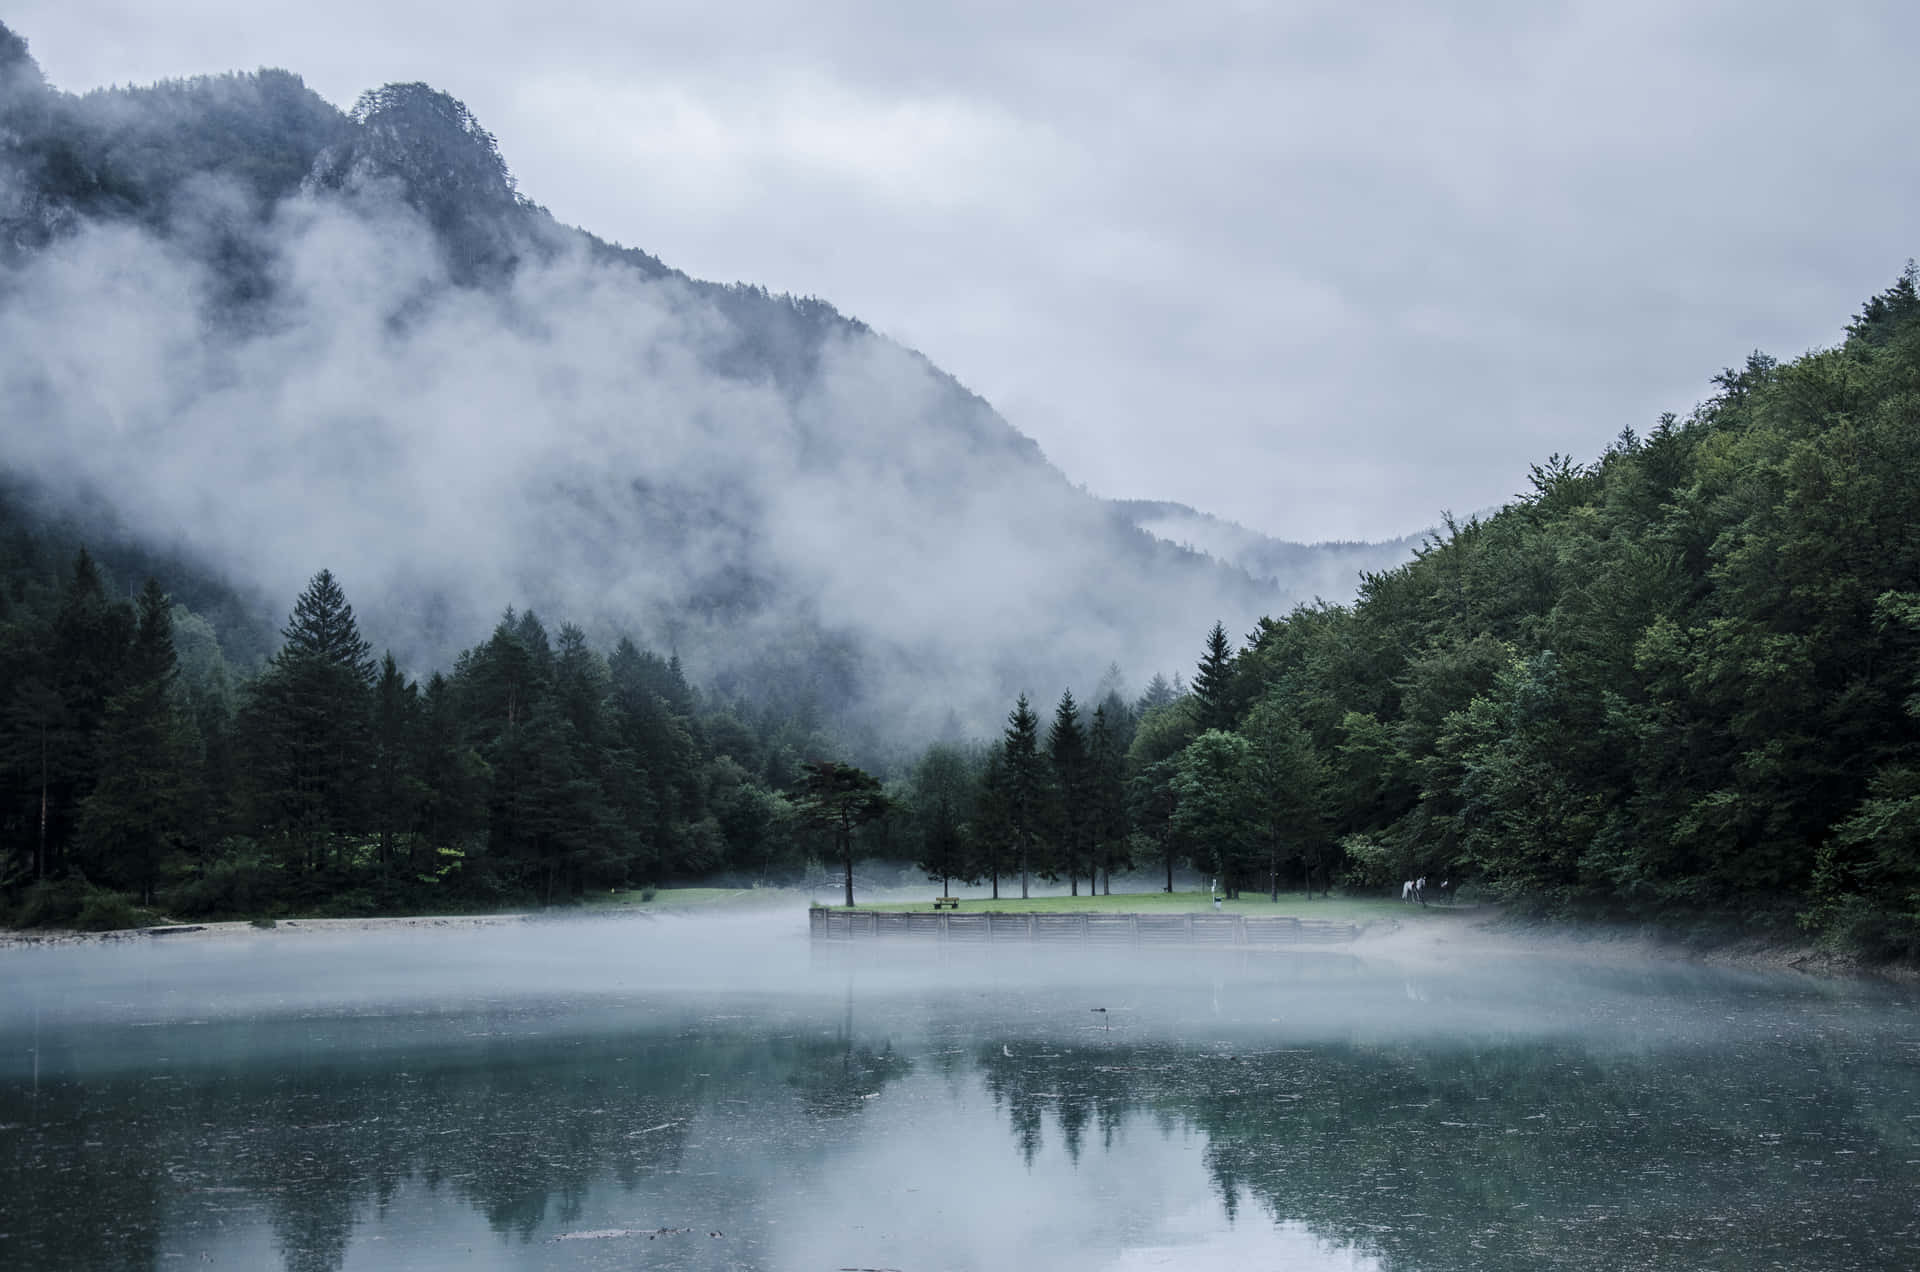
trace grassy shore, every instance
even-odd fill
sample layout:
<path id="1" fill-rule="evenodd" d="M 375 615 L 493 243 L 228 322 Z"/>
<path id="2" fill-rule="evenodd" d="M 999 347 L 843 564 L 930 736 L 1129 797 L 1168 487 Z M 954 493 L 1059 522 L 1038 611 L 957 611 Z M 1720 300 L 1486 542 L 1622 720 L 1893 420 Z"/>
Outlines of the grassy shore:
<path id="1" fill-rule="evenodd" d="M 1472 907 L 1435 905 L 1422 908 L 1383 898 L 1317 895 L 1310 901 L 1301 893 L 1282 893 L 1278 902 L 1270 901 L 1266 893 L 1249 894 L 1222 903 L 1222 912 L 1255 915 L 1282 915 L 1356 922 L 1385 918 L 1408 919 L 1445 916 L 1450 910 L 1461 914 Z M 1087 896 L 1056 896 L 990 899 L 962 897 L 957 912 L 1054 913 L 1089 911 L 1109 913 L 1212 912 L 1211 896 L 1202 891 L 1172 893 L 1156 892 Z M 931 909 L 931 897 L 914 901 L 888 901 L 857 905 L 855 909 L 883 911 L 922 911 Z"/>

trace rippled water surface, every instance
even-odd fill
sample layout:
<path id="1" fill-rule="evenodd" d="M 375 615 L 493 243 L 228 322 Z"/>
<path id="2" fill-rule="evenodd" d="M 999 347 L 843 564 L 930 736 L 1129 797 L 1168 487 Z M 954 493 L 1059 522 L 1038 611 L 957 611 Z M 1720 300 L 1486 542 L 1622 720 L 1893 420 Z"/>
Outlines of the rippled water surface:
<path id="1" fill-rule="evenodd" d="M 1596 969 L 1544 958 L 1393 960 L 1364 953 L 1082 952 L 809 945 L 798 915 L 757 920 L 592 922 L 348 936 L 299 932 L 0 952 L 0 1267 L 77 1268 L 1478 1269 L 1909 1268 L 1920 1265 L 1920 1014 L 1912 994 L 1873 986 L 1668 968 Z"/>

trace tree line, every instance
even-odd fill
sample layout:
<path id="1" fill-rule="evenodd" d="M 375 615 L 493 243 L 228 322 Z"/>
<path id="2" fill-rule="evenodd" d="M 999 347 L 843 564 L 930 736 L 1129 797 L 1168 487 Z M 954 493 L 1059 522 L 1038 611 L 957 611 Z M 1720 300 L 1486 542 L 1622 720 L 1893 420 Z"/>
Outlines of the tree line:
<path id="1" fill-rule="evenodd" d="M 1003 736 L 969 757 L 942 746 L 927 751 L 911 780 L 922 864 L 935 877 L 1093 879 L 1095 872 L 1158 861 L 1198 865 L 1228 890 L 1389 886 L 1420 876 L 1462 878 L 1544 910 L 1657 914 L 1703 913 L 1797 924 L 1876 955 L 1920 956 L 1920 442 L 1920 282 L 1912 266 L 1861 309 L 1840 345 L 1784 363 L 1759 353 L 1714 378 L 1716 393 L 1684 420 L 1668 414 L 1644 437 L 1630 429 L 1591 464 L 1554 456 L 1532 468 L 1529 491 L 1492 516 L 1447 522 L 1404 567 L 1367 576 L 1353 605 L 1314 603 L 1262 621 L 1238 643 L 1216 624 L 1186 693 L 1157 687 L 1129 708 L 1109 696 L 1087 728 L 1072 694 L 1062 696 L 1044 740 L 1026 697 L 1015 704 Z"/>
<path id="2" fill-rule="evenodd" d="M 322 569 L 296 600 L 275 653 L 251 674 L 228 665 L 213 627 L 150 579 L 134 601 L 115 600 L 104 569 L 82 548 L 56 587 L 15 569 L 0 617 L 0 788 L 5 794 L 0 884 L 21 922 L 117 922 L 144 905 L 187 916 L 370 911 L 574 900 L 587 893 L 732 872 L 746 879 L 795 878 L 831 847 L 852 849 L 842 829 L 884 810 L 882 800 L 849 821 L 830 788 L 851 772 L 809 708 L 760 710 L 700 694 L 679 665 L 624 638 L 602 653 L 571 623 L 551 632 L 535 613 L 507 611 L 487 639 L 423 682 L 404 675 L 391 654 L 375 659 L 338 579 Z"/>
<path id="3" fill-rule="evenodd" d="M 1841 345 L 1783 363 L 1759 353 L 1714 378 L 1716 393 L 1684 420 L 1668 414 L 1644 437 L 1628 429 L 1591 464 L 1554 456 L 1532 468 L 1529 491 L 1487 518 L 1451 519 L 1401 568 L 1365 576 L 1355 603 L 1302 605 L 1235 640 L 1216 622 L 1192 673 L 1128 699 L 1111 668 L 1088 708 L 1069 691 L 1039 709 L 1023 694 L 990 742 L 941 742 L 879 777 L 851 766 L 810 709 L 777 710 L 700 694 L 678 664 L 624 640 L 597 651 L 579 628 L 508 611 L 489 637 L 421 684 L 371 652 L 337 580 L 323 570 L 298 599 L 272 656 L 251 673 L 226 666 L 213 625 L 150 582 L 134 602 L 119 601 L 84 551 L 56 584 L 18 536 L 1 546 L 0 637 L 0 888 L 17 903 L 78 879 L 183 913 L 249 913 L 264 907 L 410 908 L 429 902 L 565 901 L 590 891 L 724 871 L 787 878 L 825 861 L 840 867 L 851 904 L 855 855 L 912 860 L 932 879 L 1027 893 L 1036 881 L 1109 889 L 1114 872 L 1198 867 L 1229 891 L 1389 887 L 1418 875 L 1463 879 L 1543 910 L 1718 914 L 1788 921 L 1885 956 L 1920 956 L 1920 481 L 1920 282 L 1912 266 L 1854 318 Z"/>

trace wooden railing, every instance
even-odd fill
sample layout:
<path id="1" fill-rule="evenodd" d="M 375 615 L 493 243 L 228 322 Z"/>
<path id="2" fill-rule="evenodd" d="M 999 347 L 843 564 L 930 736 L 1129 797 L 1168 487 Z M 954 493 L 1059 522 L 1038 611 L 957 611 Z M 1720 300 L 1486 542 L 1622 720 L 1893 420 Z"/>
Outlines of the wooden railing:
<path id="1" fill-rule="evenodd" d="M 955 943 L 1124 946 L 1222 946 L 1255 947 L 1345 943 L 1356 939 L 1360 928 L 1351 922 L 1293 917 L 1211 913 L 1165 914 L 951 912 L 847 910 L 818 907 L 810 910 L 810 934 L 814 940 L 843 941 L 896 938 L 923 938 Z"/>

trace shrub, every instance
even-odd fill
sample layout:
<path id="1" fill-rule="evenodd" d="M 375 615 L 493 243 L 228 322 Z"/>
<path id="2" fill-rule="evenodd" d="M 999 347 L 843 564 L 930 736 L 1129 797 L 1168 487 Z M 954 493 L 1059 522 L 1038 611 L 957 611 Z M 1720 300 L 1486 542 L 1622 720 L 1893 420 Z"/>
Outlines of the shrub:
<path id="1" fill-rule="evenodd" d="M 151 915 L 137 907 L 127 895 L 99 890 L 91 890 L 74 919 L 73 927 L 85 931 L 101 931 L 120 930 L 144 926 L 151 920 Z"/>
<path id="2" fill-rule="evenodd" d="M 84 880 L 76 877 L 57 880 L 42 880 L 33 884 L 24 892 L 13 914 L 14 924 L 22 928 L 67 927 L 74 924 L 87 901 L 90 889 Z"/>
<path id="3" fill-rule="evenodd" d="M 253 856 L 239 856 L 211 864 L 199 877 L 184 881 L 167 890 L 161 897 L 165 908 L 172 912 L 196 917 L 235 916 L 278 910 L 284 902 L 282 873 L 277 869 Z"/>

